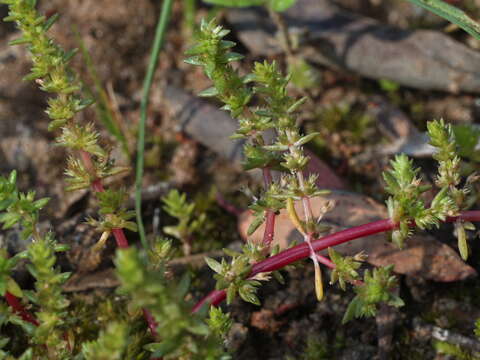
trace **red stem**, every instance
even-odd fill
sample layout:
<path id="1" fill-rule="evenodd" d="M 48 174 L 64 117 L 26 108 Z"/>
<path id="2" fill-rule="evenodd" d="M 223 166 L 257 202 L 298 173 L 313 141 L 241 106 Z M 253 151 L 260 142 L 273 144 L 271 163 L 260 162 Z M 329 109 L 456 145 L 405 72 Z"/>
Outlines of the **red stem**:
<path id="1" fill-rule="evenodd" d="M 15 312 L 20 315 L 23 320 L 31 323 L 36 326 L 38 326 L 39 322 L 27 311 L 16 296 L 7 291 L 5 294 L 5 297 L 7 302 L 14 311 Z"/>
<path id="2" fill-rule="evenodd" d="M 97 179 L 93 181 L 92 181 L 91 185 L 92 189 L 96 192 L 104 192 L 105 190 L 101 181 L 101 179 Z"/>
<path id="3" fill-rule="evenodd" d="M 271 244 L 274 238 L 275 221 L 276 215 L 274 211 L 270 210 L 267 211 L 266 220 L 263 241 L 264 244 L 269 245 Z"/>
<path id="4" fill-rule="evenodd" d="M 112 233 L 116 241 L 118 247 L 123 249 L 129 247 L 128 241 L 122 228 L 118 228 L 116 229 L 112 229 Z M 80 155 L 85 167 L 90 174 L 95 174 L 95 170 L 93 162 L 91 156 L 91 154 L 85 151 L 81 150 Z M 144 318 L 147 322 L 148 326 L 151 331 L 153 336 L 156 337 L 158 335 L 156 330 L 157 324 L 153 316 L 147 309 L 143 309 Z M 101 179 L 97 178 L 98 179 L 93 180 L 91 184 L 93 191 L 98 192 L 105 192 Z"/>
<path id="5" fill-rule="evenodd" d="M 312 246 L 315 252 L 353 240 L 367 236 L 388 231 L 395 229 L 397 225 L 389 219 L 377 221 L 347 229 L 324 237 L 316 240 L 312 241 Z M 249 276 L 250 278 L 259 273 L 275 271 L 288 265 L 296 261 L 310 257 L 310 251 L 307 243 L 302 243 L 273 256 L 268 258 L 254 265 Z M 216 306 L 224 300 L 226 295 L 225 290 L 214 290 L 201 300 L 193 307 L 192 312 L 196 312 L 206 303 Z M 463 212 L 457 217 L 448 217 L 444 222 L 453 222 L 459 219 L 465 221 L 480 221 L 480 211 L 469 211 Z"/>
<path id="6" fill-rule="evenodd" d="M 320 263 L 326 266 L 331 269 L 335 269 L 336 267 L 335 263 L 333 262 L 328 258 L 320 254 L 317 253 L 315 254 L 318 261 Z"/>
<path id="7" fill-rule="evenodd" d="M 142 309 L 144 317 L 147 321 L 148 326 L 154 338 L 158 338 L 158 333 L 156 328 L 157 326 L 157 324 L 153 316 L 146 308 Z"/>
<path id="8" fill-rule="evenodd" d="M 241 215 L 243 211 L 239 209 L 230 203 L 218 192 L 216 195 L 216 200 L 219 206 L 225 210 L 229 213 L 237 217 Z"/>
<path id="9" fill-rule="evenodd" d="M 119 248 L 128 248 L 129 246 L 128 241 L 125 236 L 123 229 L 119 228 L 117 229 L 112 229 L 112 232 Z"/>

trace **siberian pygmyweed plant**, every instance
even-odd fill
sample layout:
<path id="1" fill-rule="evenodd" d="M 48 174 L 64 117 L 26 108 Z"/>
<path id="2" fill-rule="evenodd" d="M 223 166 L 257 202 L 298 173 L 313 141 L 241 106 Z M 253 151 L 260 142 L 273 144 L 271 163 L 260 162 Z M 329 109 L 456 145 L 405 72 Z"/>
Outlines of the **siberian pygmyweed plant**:
<path id="1" fill-rule="evenodd" d="M 330 203 L 322 209 L 312 209 L 310 199 L 328 193 L 317 188 L 315 184 L 316 176 L 304 177 L 303 171 L 309 159 L 302 150 L 304 145 L 319 134 L 302 135 L 296 120 L 295 112 L 306 99 L 294 99 L 287 94 L 288 76 L 284 77 L 279 71 L 276 63 L 256 63 L 252 73 L 242 77 L 230 64 L 243 56 L 231 51 L 234 43 L 224 39 L 229 32 L 213 22 L 202 22 L 196 45 L 187 51 L 187 63 L 203 67 L 206 75 L 212 80 L 213 86 L 198 95 L 206 97 L 216 97 L 239 123 L 239 128 L 232 137 L 246 139 L 244 153 L 246 170 L 257 168 L 263 171 L 265 182 L 264 193 L 250 206 L 256 216 L 249 229 L 249 236 L 265 221 L 265 233 L 261 244 L 246 241 L 242 254 L 226 250 L 232 261 L 207 259 L 208 264 L 216 273 L 217 289 L 198 303 L 194 310 L 201 308 L 205 303 L 218 304 L 226 297 L 229 304 L 237 293 L 245 300 L 254 303 L 259 302 L 255 292 L 261 281 L 269 278 L 267 274 L 302 258 L 309 257 L 314 263 L 316 296 L 319 301 L 323 298 L 323 290 L 320 263 L 332 269 L 331 283 L 338 282 L 343 290 L 347 283 L 353 284 L 357 295 L 350 304 L 344 317 L 345 322 L 354 317 L 374 316 L 380 301 L 399 308 L 404 302 L 391 292 L 397 285 L 395 277 L 391 274 L 393 266 L 364 271 L 362 280 L 358 270 L 365 255 L 361 253 L 351 257 L 342 257 L 331 246 L 380 232 L 389 231 L 393 242 L 402 247 L 406 238 L 413 232 L 413 228 L 428 229 L 436 226 L 445 221 L 454 221 L 459 250 L 465 260 L 469 254 L 465 230 L 473 230 L 474 226 L 468 219 L 477 219 L 478 212 L 461 212 L 469 207 L 475 200 L 471 185 L 477 176 L 470 176 L 462 188 L 459 172 L 460 159 L 456 151 L 455 137 L 450 126 L 441 120 L 428 123 L 428 130 L 432 145 L 438 149 L 434 158 L 439 162 L 436 184 L 440 189 L 428 207 L 421 195 L 430 187 L 422 184 L 419 171 L 405 155 L 398 155 L 391 163 L 392 169 L 384 173 L 386 190 L 390 195 L 387 201 L 389 219 L 342 231 L 338 233 L 319 238 L 328 228 L 321 223 L 322 215 L 335 205 Z M 275 213 L 285 207 L 292 222 L 304 238 L 304 243 L 277 254 L 278 249 L 271 248 L 274 231 Z M 294 205 L 297 200 L 303 205 L 303 219 L 298 215 Z M 265 142 L 264 132 L 274 130 L 275 137 L 272 141 Z M 271 169 L 279 170 L 282 174 L 278 181 L 272 181 Z M 328 248 L 329 257 L 322 256 L 317 252 Z"/>
<path id="2" fill-rule="evenodd" d="M 225 250 L 231 259 L 218 261 L 207 257 L 207 264 L 215 271 L 216 289 L 193 307 L 188 299 L 189 279 L 186 275 L 177 284 L 166 270 L 173 251 L 171 241 L 158 237 L 145 252 L 129 247 L 123 229 L 135 230 L 132 213 L 125 206 L 125 190 L 104 190 L 102 180 L 128 169 L 114 166 L 108 151 L 102 147 L 92 124 L 83 125 L 74 120 L 75 114 L 93 102 L 82 98 L 80 83 L 68 64 L 75 52 L 64 52 L 46 33 L 57 17 L 47 18 L 36 13 L 34 0 L 1 0 L 9 6 L 7 21 L 14 21 L 23 34 L 11 44 L 27 44 L 34 65 L 26 80 L 33 80 L 45 91 L 52 95 L 48 101 L 49 129 L 58 133 L 57 143 L 68 148 L 70 152 L 66 172 L 68 190 L 91 188 L 99 199 L 100 215 L 87 221 L 99 230 L 99 247 L 113 234 L 119 247 L 115 260 L 120 286 L 118 291 L 129 303 L 127 312 L 97 334 L 84 334 L 75 326 L 80 322 L 71 302 L 62 292 L 62 285 L 69 276 L 55 267 L 55 252 L 67 250 L 55 241 L 52 232 L 42 233 L 37 228 L 39 212 L 47 203 L 47 199 L 35 199 L 34 192 L 22 193 L 17 189 L 15 171 L 8 178 L 0 176 L 0 221 L 5 229 L 15 226 L 21 227 L 23 237 L 32 239 L 25 252 L 9 257 L 5 250 L 0 251 L 0 293 L 11 307 L 0 305 L 0 325 L 13 324 L 27 336 L 27 346 L 21 350 L 8 348 L 8 337 L 0 337 L 0 358 L 13 359 L 12 351 L 22 359 L 141 359 L 162 357 L 166 359 L 227 359 L 220 337 L 225 337 L 231 324 L 229 316 L 216 307 L 226 297 L 228 304 L 238 295 L 245 301 L 260 304 L 256 292 L 261 283 L 273 276 L 282 279 L 278 270 L 301 259 L 310 258 L 314 265 L 316 298 L 320 301 L 323 296 L 322 265 L 331 269 L 331 283 L 338 282 L 342 289 L 353 284 L 356 295 L 346 311 L 344 322 L 356 317 L 375 315 L 380 302 L 398 307 L 404 303 L 392 291 L 397 285 L 391 266 L 363 272 L 359 270 L 365 254 L 343 257 L 332 248 L 336 245 L 380 232 L 390 232 L 393 241 L 401 247 L 415 227 L 426 229 L 437 226 L 442 222 L 453 222 L 462 258 L 469 256 L 466 230 L 474 229 L 471 221 L 480 221 L 480 211 L 466 211 L 473 201 L 472 184 L 476 177 L 469 177 L 463 187 L 459 172 L 459 160 L 452 129 L 442 121 L 431 122 L 428 127 L 432 145 L 437 148 L 438 174 L 436 181 L 439 191 L 429 206 L 420 197 L 427 189 L 421 182 L 419 171 L 405 155 L 399 155 L 392 162 L 392 169 L 384 174 L 388 199 L 389 218 L 324 236 L 328 229 L 321 221 L 322 217 L 334 204 L 330 203 L 321 209 L 312 209 L 312 197 L 328 194 L 315 186 L 315 176 L 305 177 L 303 171 L 309 160 L 302 147 L 318 134 L 302 134 L 297 123 L 296 112 L 305 100 L 291 98 L 287 92 L 289 78 L 282 75 L 276 63 L 256 63 L 252 74 L 242 76 L 230 65 L 243 57 L 231 51 L 234 43 L 223 38 L 229 33 L 213 21 L 202 23 L 197 42 L 188 52 L 188 62 L 202 67 L 214 85 L 201 96 L 217 97 L 240 125 L 233 137 L 245 139 L 245 170 L 261 169 L 264 180 L 264 190 L 251 206 L 255 218 L 249 229 L 250 235 L 265 223 L 263 242 L 247 241 L 240 252 Z M 305 241 L 280 252 L 273 244 L 276 214 L 284 208 Z M 191 209 L 178 193 L 165 198 L 167 210 L 180 220 L 176 230 L 180 238 L 194 220 L 179 213 Z M 12 276 L 12 270 L 23 258 L 35 281 L 34 291 L 22 290 Z M 294 205 L 299 201 L 303 208 L 303 216 L 298 215 Z M 272 169 L 282 172 L 278 181 L 272 178 Z M 274 140 L 267 140 L 266 132 L 274 133 Z M 328 257 L 318 253 L 328 248 Z"/>
<path id="3" fill-rule="evenodd" d="M 142 349 L 145 340 L 137 341 L 141 332 L 135 324 L 137 316 L 133 314 L 127 323 L 123 322 L 112 323 L 95 341 L 82 342 L 84 336 L 91 338 L 91 334 L 80 335 L 73 330 L 77 321 L 74 309 L 69 309 L 69 302 L 62 292 L 61 286 L 69 277 L 69 273 L 61 273 L 54 266 L 56 261 L 55 252 L 65 250 L 65 246 L 57 245 L 51 233 L 42 234 L 37 231 L 38 212 L 47 203 L 47 199 L 35 200 L 33 191 L 25 194 L 18 191 L 15 182 L 16 176 L 13 172 L 9 178 L 0 178 L 0 219 L 5 229 L 18 225 L 22 227 L 22 237 L 31 238 L 31 244 L 24 253 L 8 258 L 4 250 L 1 254 L 0 294 L 4 295 L 13 312 L 9 312 L 2 306 L 1 324 L 12 323 L 21 326 L 29 337 L 28 346 L 21 354 L 21 359 L 94 359 L 149 358 L 149 353 L 168 358 L 218 359 L 223 351 L 217 340 L 217 330 L 213 331 L 201 320 L 203 316 L 190 314 L 188 310 L 192 306 L 183 300 L 189 284 L 184 280 L 179 286 L 170 285 L 164 276 L 165 270 L 161 265 L 167 255 L 168 242 L 158 241 L 152 247 L 149 256 L 142 256 L 134 249 L 119 253 L 116 262 L 122 286 L 119 290 L 122 294 L 134 296 L 130 308 L 142 312 L 151 331 L 151 336 L 157 337 L 161 331 L 159 342 Z M 119 248 L 127 248 L 129 244 L 122 229 L 136 230 L 136 225 L 131 220 L 135 214 L 125 208 L 126 194 L 124 190 L 105 190 L 102 183 L 104 179 L 128 170 L 128 168 L 115 166 L 107 151 L 99 143 L 99 135 L 92 124 L 81 124 L 74 120 L 75 114 L 91 104 L 92 100 L 82 98 L 80 81 L 68 65 L 76 51 L 65 52 L 46 34 L 58 16 L 47 18 L 37 13 L 34 0 L 4 0 L 9 7 L 9 14 L 5 21 L 13 21 L 21 31 L 21 37 L 11 42 L 11 45 L 27 44 L 33 64 L 31 72 L 25 79 L 35 81 L 41 89 L 53 95 L 49 98 L 47 113 L 51 120 L 48 129 L 57 133 L 57 144 L 67 147 L 70 153 L 65 171 L 68 190 L 91 188 L 99 200 L 99 217 L 87 220 L 100 232 L 98 249 L 112 233 Z M 29 260 L 28 269 L 36 281 L 35 292 L 22 291 L 11 276 L 11 271 L 21 257 Z M 213 311 L 215 320 L 212 325 L 219 324 L 222 317 Z M 27 299 L 33 304 L 31 314 L 24 304 Z M 14 358 L 11 354 L 1 350 L 2 357 Z M 0 344 L 2 349 L 8 342 L 7 337 Z M 198 341 L 207 344 L 200 347 Z M 149 339 L 143 334 L 142 338 Z"/>

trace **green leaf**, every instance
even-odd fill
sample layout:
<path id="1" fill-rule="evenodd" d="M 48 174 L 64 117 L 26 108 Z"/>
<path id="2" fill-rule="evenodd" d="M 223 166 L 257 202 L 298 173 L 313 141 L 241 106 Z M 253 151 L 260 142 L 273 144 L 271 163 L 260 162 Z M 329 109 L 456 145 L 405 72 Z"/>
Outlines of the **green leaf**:
<path id="1" fill-rule="evenodd" d="M 203 97 L 214 97 L 218 95 L 220 95 L 219 94 L 218 90 L 214 87 L 211 87 L 204 90 L 199 93 L 198 92 L 198 96 Z"/>
<path id="2" fill-rule="evenodd" d="M 39 275 L 35 267 L 31 264 L 26 264 L 25 266 L 30 273 L 34 278 L 38 278 L 39 276 Z"/>
<path id="3" fill-rule="evenodd" d="M 6 199 L 2 201 L 0 201 L 0 210 L 4 210 L 10 206 L 14 200 L 9 198 L 7 199 Z"/>
<path id="4" fill-rule="evenodd" d="M 463 157 L 470 158 L 475 158 L 475 148 L 479 141 L 480 137 L 480 129 L 476 127 L 466 124 L 462 125 L 452 125 L 454 136 L 458 146 L 458 154 Z"/>
<path id="5" fill-rule="evenodd" d="M 245 84 L 252 82 L 256 81 L 255 80 L 255 74 L 251 74 L 251 73 L 246 75 L 242 78 L 242 82 Z"/>
<path id="6" fill-rule="evenodd" d="M 181 237 L 181 235 L 179 231 L 177 226 L 166 226 L 162 228 L 165 234 L 172 236 L 178 239 L 182 238 Z"/>
<path id="7" fill-rule="evenodd" d="M 6 345 L 11 340 L 8 338 L 0 338 L 0 349 L 4 348 Z M 1 351 L 0 354 L 1 356 Z"/>
<path id="8" fill-rule="evenodd" d="M 208 266 L 214 271 L 219 274 L 222 272 L 222 267 L 221 263 L 220 263 L 214 259 L 209 257 L 205 257 L 205 260 Z"/>
<path id="9" fill-rule="evenodd" d="M 70 246 L 67 244 L 55 244 L 54 247 L 54 251 L 57 252 L 64 252 L 70 250 Z"/>
<path id="10" fill-rule="evenodd" d="M 342 320 L 342 324 L 345 324 L 357 316 L 361 307 L 361 300 L 357 295 L 349 304 Z"/>
<path id="11" fill-rule="evenodd" d="M 232 48 L 236 46 L 236 44 L 235 42 L 226 40 L 221 40 L 219 46 L 220 44 L 220 48 L 224 50 Z"/>
<path id="12" fill-rule="evenodd" d="M 249 226 L 247 233 L 248 236 L 252 235 L 263 223 L 265 219 L 264 216 L 259 216 L 255 217 L 251 224 Z"/>
<path id="13" fill-rule="evenodd" d="M 403 300 L 399 297 L 395 295 L 392 294 L 390 300 L 388 301 L 388 305 L 395 307 L 403 307 L 405 304 Z"/>
<path id="14" fill-rule="evenodd" d="M 15 45 L 19 45 L 29 43 L 32 41 L 28 38 L 24 37 L 20 37 L 20 38 L 15 39 L 8 42 L 8 45 L 12 46 Z"/>
<path id="15" fill-rule="evenodd" d="M 59 14 L 57 13 L 48 18 L 48 20 L 46 20 L 43 26 L 44 30 L 44 31 L 48 31 L 51 27 L 59 18 Z"/>
<path id="16" fill-rule="evenodd" d="M 41 15 L 42 16 L 38 16 L 33 20 L 32 25 L 37 26 L 43 23 L 46 19 L 46 17 Z"/>
<path id="17" fill-rule="evenodd" d="M 58 119 L 50 122 L 48 126 L 48 131 L 53 131 L 59 128 L 64 126 L 67 122 L 67 120 L 65 119 Z"/>
<path id="18" fill-rule="evenodd" d="M 281 12 L 286 10 L 295 4 L 296 0 L 269 0 L 268 2 L 268 6 L 273 10 L 279 12 Z"/>
<path id="19" fill-rule="evenodd" d="M 289 147 L 287 145 L 277 144 L 274 144 L 270 145 L 266 145 L 262 147 L 264 149 L 270 151 L 284 151 L 288 150 Z"/>
<path id="20" fill-rule="evenodd" d="M 305 144 L 307 143 L 320 134 L 319 132 L 312 132 L 305 136 L 304 136 L 298 140 L 295 144 L 296 146 L 300 146 Z"/>
<path id="21" fill-rule="evenodd" d="M 13 226 L 19 221 L 21 220 L 21 215 L 17 213 L 5 213 L 0 216 L 0 222 L 4 222 L 3 229 L 7 229 L 12 227 Z"/>
<path id="22" fill-rule="evenodd" d="M 144 348 L 148 351 L 153 352 L 153 357 L 161 357 L 166 355 L 175 350 L 180 344 L 180 340 L 176 338 L 172 339 L 166 340 L 159 343 L 153 343 L 145 345 Z"/>
<path id="23" fill-rule="evenodd" d="M 8 292 L 9 292 L 19 298 L 21 298 L 23 295 L 22 291 L 18 284 L 10 277 L 8 277 L 7 281 L 7 285 L 6 287 Z"/>
<path id="24" fill-rule="evenodd" d="M 285 280 L 282 274 L 278 271 L 274 271 L 272 274 L 279 283 L 283 285 L 285 284 Z"/>
<path id="25" fill-rule="evenodd" d="M 83 99 L 80 101 L 78 103 L 75 109 L 75 111 L 80 111 L 86 108 L 95 103 L 95 100 L 90 98 L 86 98 L 88 99 Z"/>
<path id="26" fill-rule="evenodd" d="M 380 79 L 378 81 L 381 89 L 386 92 L 394 92 L 398 90 L 400 86 L 399 84 L 391 80 L 384 78 Z"/>
<path id="27" fill-rule="evenodd" d="M 204 62 L 201 57 L 197 56 L 193 56 L 186 59 L 184 59 L 184 62 L 188 64 L 193 65 L 200 66 L 204 64 Z"/>
<path id="28" fill-rule="evenodd" d="M 33 203 L 36 210 L 41 210 L 50 200 L 50 198 L 43 198 L 38 200 L 37 200 Z"/>
<path id="29" fill-rule="evenodd" d="M 462 223 L 457 221 L 455 224 L 455 234 L 457 238 L 458 242 L 458 246 L 460 254 L 463 260 L 465 261 L 468 259 L 469 251 L 467 242 L 467 238 L 466 234 L 465 229 Z"/>
<path id="30" fill-rule="evenodd" d="M 259 306 L 261 305 L 259 300 L 255 293 L 255 287 L 248 284 L 245 285 L 240 287 L 239 290 L 239 294 L 241 298 L 245 301 Z"/>
<path id="31" fill-rule="evenodd" d="M 6 277 L 2 276 L 1 278 L 0 276 L 0 296 L 4 296 L 7 290 L 7 281 Z"/>
<path id="32" fill-rule="evenodd" d="M 245 57 L 241 54 L 233 52 L 230 52 L 226 54 L 225 58 L 227 62 L 232 62 L 240 60 L 244 58 Z"/>
<path id="33" fill-rule="evenodd" d="M 407 0 L 412 3 L 425 9 L 457 25 L 471 35 L 480 41 L 480 25 L 466 14 L 465 12 L 443 1 L 439 0 Z"/>
<path id="34" fill-rule="evenodd" d="M 178 299 L 181 300 L 185 297 L 189 289 L 190 285 L 190 277 L 188 273 L 184 274 L 186 275 L 183 275 L 176 289 L 176 294 L 175 294 Z"/>
<path id="35" fill-rule="evenodd" d="M 15 16 L 6 16 L 8 17 L 4 17 L 2 20 L 5 22 L 12 22 L 17 20 L 17 17 Z"/>
<path id="36" fill-rule="evenodd" d="M 265 4 L 265 0 L 204 0 L 204 2 L 211 4 L 223 6 L 228 7 L 244 7 L 257 6 L 261 6 Z"/>
<path id="37" fill-rule="evenodd" d="M 8 180 L 9 183 L 12 184 L 16 184 L 17 174 L 16 170 L 13 170 L 10 174 Z"/>
<path id="38" fill-rule="evenodd" d="M 244 150 L 245 159 L 243 164 L 244 170 L 250 170 L 256 168 L 260 168 L 277 165 L 280 160 L 278 153 L 269 151 L 257 146 L 249 145 L 245 145 Z"/>
<path id="39" fill-rule="evenodd" d="M 208 336 L 208 335 L 210 332 L 209 326 L 204 323 L 199 323 L 197 324 L 189 327 L 188 330 L 190 332 L 197 335 L 202 336 Z"/>
<path id="40" fill-rule="evenodd" d="M 291 114 L 291 113 L 295 112 L 298 108 L 306 102 L 307 98 L 308 97 L 303 97 L 298 100 L 292 105 L 288 108 L 287 113 Z"/>

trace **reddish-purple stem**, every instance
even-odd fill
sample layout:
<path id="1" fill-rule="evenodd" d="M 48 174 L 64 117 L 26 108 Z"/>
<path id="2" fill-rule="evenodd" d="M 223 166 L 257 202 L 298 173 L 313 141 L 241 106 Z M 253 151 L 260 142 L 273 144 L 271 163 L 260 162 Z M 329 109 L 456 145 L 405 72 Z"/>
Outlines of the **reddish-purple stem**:
<path id="1" fill-rule="evenodd" d="M 5 294 L 5 298 L 10 307 L 25 321 L 26 321 L 38 327 L 39 323 L 28 311 L 27 311 L 16 296 L 7 291 Z"/>
<path id="2" fill-rule="evenodd" d="M 367 236 L 388 231 L 395 229 L 398 225 L 393 222 L 389 219 L 377 221 L 347 229 L 324 237 L 316 240 L 312 241 L 312 246 L 315 252 L 353 240 Z M 259 273 L 275 271 L 299 260 L 310 257 L 310 251 L 307 243 L 302 243 L 273 256 L 268 258 L 258 263 L 253 265 L 252 270 L 249 277 L 252 277 Z M 193 307 L 192 312 L 197 312 L 204 304 L 208 303 L 215 306 L 224 300 L 226 295 L 225 290 L 214 290 L 200 301 Z M 448 217 L 444 222 L 453 222 L 459 219 L 465 221 L 480 221 L 480 211 L 470 211 L 462 212 L 458 217 Z"/>
<path id="3" fill-rule="evenodd" d="M 144 317 L 147 321 L 148 326 L 154 338 L 158 338 L 158 333 L 156 327 L 157 326 L 156 322 L 154 318 L 150 312 L 144 308 L 145 309 L 142 309 Z"/>
<path id="4" fill-rule="evenodd" d="M 104 192 L 105 190 L 101 181 L 101 179 L 97 179 L 93 181 L 92 180 L 91 188 L 96 192 Z"/>
<path id="5" fill-rule="evenodd" d="M 115 228 L 117 229 L 112 229 L 112 233 L 116 241 L 118 247 L 124 249 L 129 247 L 128 241 L 122 228 Z M 80 152 L 80 156 L 87 171 L 95 177 L 95 170 L 93 162 L 91 156 L 91 154 L 85 151 L 81 150 Z M 151 331 L 153 336 L 155 337 L 158 335 L 156 331 L 157 324 L 154 318 L 151 314 L 147 309 L 143 309 L 143 313 L 148 326 Z M 102 183 L 101 178 L 97 178 L 92 181 L 91 186 L 94 192 L 104 192 L 105 190 Z"/>
<path id="6" fill-rule="evenodd" d="M 219 193 L 217 193 L 216 196 L 216 200 L 218 205 L 229 213 L 237 217 L 238 217 L 242 214 L 242 210 L 236 207 L 230 203 Z"/>
<path id="7" fill-rule="evenodd" d="M 318 261 L 320 263 L 330 268 L 331 269 L 335 269 L 336 267 L 335 263 L 333 262 L 328 258 L 320 254 L 317 253 L 315 254 Z"/>
<path id="8" fill-rule="evenodd" d="M 263 241 L 264 244 L 269 245 L 271 244 L 274 238 L 275 221 L 276 215 L 274 211 L 270 210 L 267 211 Z"/>
<path id="9" fill-rule="evenodd" d="M 129 246 L 128 241 L 125 236 L 123 229 L 119 228 L 112 230 L 112 234 L 113 234 L 119 248 L 128 248 Z"/>

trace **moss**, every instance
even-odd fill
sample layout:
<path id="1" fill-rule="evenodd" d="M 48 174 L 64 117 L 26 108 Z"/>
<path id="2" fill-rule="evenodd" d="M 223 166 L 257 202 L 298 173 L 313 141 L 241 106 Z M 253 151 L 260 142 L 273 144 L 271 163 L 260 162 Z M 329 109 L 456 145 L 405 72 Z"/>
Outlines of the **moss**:
<path id="1" fill-rule="evenodd" d="M 468 351 L 463 349 L 458 345 L 451 344 L 447 342 L 439 341 L 434 341 L 433 346 L 438 354 L 444 354 L 452 356 L 456 359 L 461 360 L 479 360 L 480 358 L 476 355 Z"/>
<path id="2" fill-rule="evenodd" d="M 331 359 L 329 348 L 325 340 L 321 338 L 317 337 L 313 335 L 310 335 L 307 340 L 305 351 L 300 358 L 302 360 L 314 360 Z"/>

